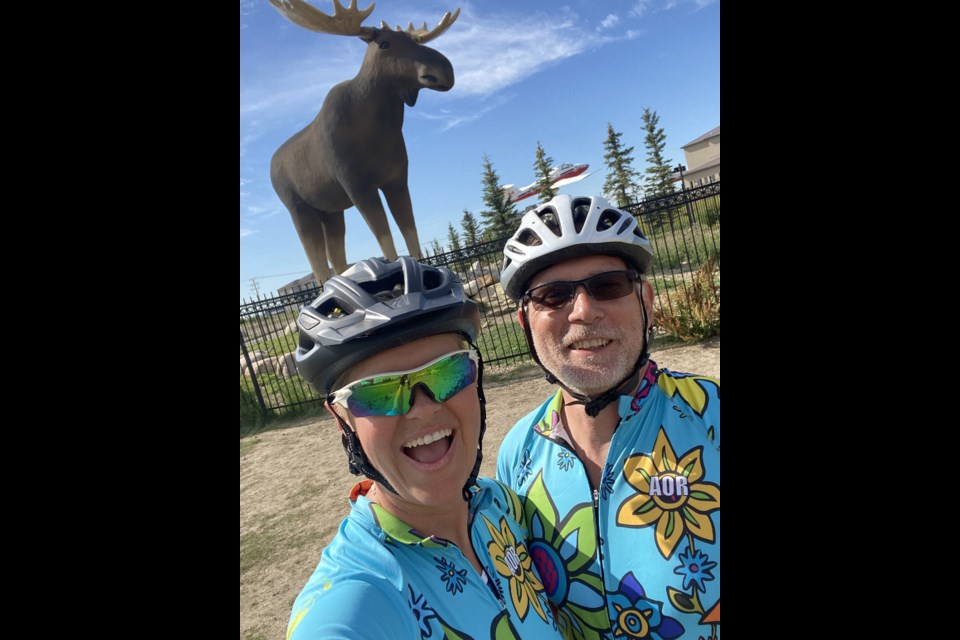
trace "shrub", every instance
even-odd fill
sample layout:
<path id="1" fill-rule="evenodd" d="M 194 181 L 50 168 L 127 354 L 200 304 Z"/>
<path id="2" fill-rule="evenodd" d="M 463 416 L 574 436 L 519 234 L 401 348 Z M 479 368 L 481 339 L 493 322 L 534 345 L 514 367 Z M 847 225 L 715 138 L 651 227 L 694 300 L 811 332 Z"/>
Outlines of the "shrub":
<path id="1" fill-rule="evenodd" d="M 720 335 L 720 294 L 719 271 L 716 267 L 717 256 L 713 255 L 694 274 L 690 284 L 666 294 L 668 303 L 655 311 L 655 318 L 657 323 L 678 338 L 689 342 L 702 340 L 714 335 Z"/>
<path id="2" fill-rule="evenodd" d="M 708 225 L 711 226 L 717 226 L 720 222 L 720 207 L 719 202 L 710 201 L 706 205 L 705 218 Z"/>

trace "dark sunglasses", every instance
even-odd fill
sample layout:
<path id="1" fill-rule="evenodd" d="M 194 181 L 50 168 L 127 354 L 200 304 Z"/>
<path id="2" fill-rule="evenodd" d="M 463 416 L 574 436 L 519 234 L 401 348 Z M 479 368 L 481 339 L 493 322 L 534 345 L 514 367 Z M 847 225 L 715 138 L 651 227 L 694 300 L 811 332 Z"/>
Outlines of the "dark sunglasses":
<path id="1" fill-rule="evenodd" d="M 478 354 L 471 349 L 452 352 L 441 356 L 419 367 L 409 370 L 377 374 L 355 381 L 330 395 L 330 404 L 338 404 L 348 409 L 357 417 L 378 416 L 396 416 L 406 414 L 412 406 L 414 388 L 420 385 L 435 402 L 443 403 L 477 380 Z"/>
<path id="2" fill-rule="evenodd" d="M 577 286 L 583 286 L 589 295 L 596 301 L 607 301 L 617 299 L 628 295 L 635 290 L 634 284 L 639 280 L 639 274 L 634 270 L 621 270 L 601 273 L 578 281 L 560 281 L 544 284 L 528 290 L 523 297 L 525 302 L 531 301 L 537 304 L 554 310 L 563 308 L 575 298 Z"/>

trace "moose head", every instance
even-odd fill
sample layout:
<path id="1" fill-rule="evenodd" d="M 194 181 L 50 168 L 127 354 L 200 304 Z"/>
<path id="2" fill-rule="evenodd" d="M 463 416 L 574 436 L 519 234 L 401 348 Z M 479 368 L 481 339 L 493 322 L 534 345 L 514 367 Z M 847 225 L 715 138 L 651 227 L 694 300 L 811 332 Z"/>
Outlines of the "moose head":
<path id="1" fill-rule="evenodd" d="M 421 88 L 447 92 L 455 84 L 452 64 L 439 52 L 424 45 L 446 31 L 459 16 L 459 8 L 452 16 L 448 11 L 433 30 L 412 27 L 391 29 L 382 21 L 379 28 L 361 25 L 376 5 L 358 11 L 356 0 L 347 7 L 334 0 L 334 15 L 325 14 L 302 0 L 269 0 L 284 17 L 305 28 L 325 34 L 357 36 L 369 44 L 358 75 L 331 88 L 315 120 L 280 146 L 271 163 L 271 178 L 275 191 L 289 211 L 318 283 L 330 277 L 329 259 L 338 274 L 346 269 L 344 210 L 353 205 L 358 209 L 378 241 L 384 257 L 393 260 L 398 257 L 378 191 L 382 191 L 411 256 L 422 257 L 407 182 L 408 161 L 402 130 L 404 105 L 414 107 Z"/>

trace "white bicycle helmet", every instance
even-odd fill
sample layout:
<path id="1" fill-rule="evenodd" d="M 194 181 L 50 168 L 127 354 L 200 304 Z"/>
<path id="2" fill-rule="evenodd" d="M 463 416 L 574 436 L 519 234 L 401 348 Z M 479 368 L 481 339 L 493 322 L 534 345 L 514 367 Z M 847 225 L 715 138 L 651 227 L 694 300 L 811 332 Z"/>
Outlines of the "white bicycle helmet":
<path id="1" fill-rule="evenodd" d="M 601 196 L 572 198 L 568 195 L 562 194 L 525 214 L 517 231 L 507 242 L 504 248 L 504 260 L 501 272 L 501 285 L 508 296 L 517 302 L 521 299 L 531 278 L 543 269 L 571 258 L 589 255 L 612 255 L 620 257 L 642 274 L 648 270 L 653 254 L 650 243 L 641 232 L 633 215 L 612 206 Z"/>

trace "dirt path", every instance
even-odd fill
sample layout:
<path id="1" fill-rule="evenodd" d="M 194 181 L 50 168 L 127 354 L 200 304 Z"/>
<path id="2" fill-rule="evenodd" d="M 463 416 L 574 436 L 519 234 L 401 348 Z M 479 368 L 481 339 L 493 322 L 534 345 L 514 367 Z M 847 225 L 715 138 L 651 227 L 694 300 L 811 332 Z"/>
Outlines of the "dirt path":
<path id="1" fill-rule="evenodd" d="M 357 479 L 348 472 L 344 453 L 332 419 L 313 419 L 293 427 L 267 432 L 241 440 L 240 475 L 240 640 L 283 639 L 292 603 L 319 560 L 322 549 L 330 541 L 348 510 L 347 492 Z M 498 386 L 486 385 L 488 427 L 484 442 L 484 460 L 480 474 L 494 477 L 497 452 L 504 435 L 516 421 L 546 399 L 554 387 L 540 377 Z M 720 376 L 720 339 L 715 339 L 701 345 L 654 349 L 653 358 L 661 366 L 676 371 Z"/>

